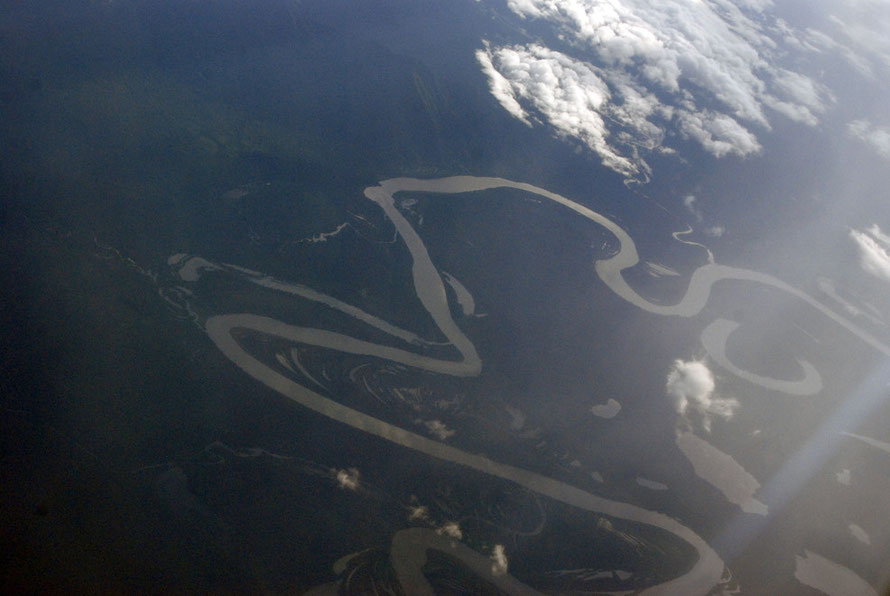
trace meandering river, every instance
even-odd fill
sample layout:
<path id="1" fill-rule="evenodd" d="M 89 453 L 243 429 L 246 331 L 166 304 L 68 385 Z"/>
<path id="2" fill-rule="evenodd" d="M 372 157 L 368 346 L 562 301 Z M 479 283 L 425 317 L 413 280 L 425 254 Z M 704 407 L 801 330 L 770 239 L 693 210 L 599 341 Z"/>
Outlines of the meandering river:
<path id="1" fill-rule="evenodd" d="M 513 188 L 547 199 L 607 229 L 618 240 L 618 253 L 595 263 L 597 275 L 611 290 L 632 305 L 656 315 L 690 317 L 699 314 L 708 301 L 713 284 L 727 279 L 768 285 L 796 297 L 878 351 L 890 356 L 888 346 L 808 295 L 770 275 L 708 262 L 694 271 L 684 296 L 675 305 L 659 305 L 648 301 L 631 288 L 622 273 L 640 262 L 636 247 L 630 234 L 605 216 L 560 195 L 532 185 L 499 178 L 458 176 L 436 179 L 394 178 L 365 189 L 364 195 L 382 209 L 410 253 L 413 284 L 417 298 L 456 353 L 453 359 L 435 358 L 412 351 L 411 346 L 433 343 L 346 303 L 306 287 L 275 280 L 260 273 L 184 255 L 171 256 L 170 264 L 178 267 L 183 282 L 195 281 L 204 270 L 229 269 L 256 284 L 327 305 L 387 334 L 404 346 L 382 345 L 324 329 L 296 326 L 252 313 L 227 313 L 208 317 L 205 331 L 223 354 L 250 376 L 296 403 L 332 419 L 415 451 L 511 482 L 537 493 L 588 512 L 661 528 L 688 543 L 697 552 L 697 560 L 687 571 L 663 583 L 646 588 L 642 594 L 704 594 L 721 581 L 725 566 L 716 552 L 695 531 L 665 514 L 628 503 L 607 499 L 553 478 L 467 452 L 446 443 L 428 438 L 344 405 L 296 381 L 254 356 L 238 342 L 236 331 L 246 331 L 300 345 L 321 347 L 357 355 L 366 355 L 426 371 L 462 377 L 479 375 L 483 363 L 474 345 L 453 319 L 443 276 L 456 292 L 464 310 L 473 308 L 468 292 L 436 267 L 420 235 L 397 208 L 394 197 L 401 192 L 421 192 L 444 196 L 502 188 Z M 814 366 L 802 360 L 800 379 L 771 379 L 750 373 L 729 362 L 724 346 L 737 323 L 720 319 L 706 328 L 701 341 L 715 362 L 734 374 L 772 390 L 795 395 L 813 395 L 821 390 L 821 379 Z M 411 585 L 424 585 L 416 566 L 423 556 L 406 555 L 394 563 L 399 580 Z M 496 577 L 462 548 L 452 551 L 459 558 L 465 554 L 469 565 L 501 586 L 506 579 Z M 441 549 L 444 538 L 424 536 L 417 544 Z"/>

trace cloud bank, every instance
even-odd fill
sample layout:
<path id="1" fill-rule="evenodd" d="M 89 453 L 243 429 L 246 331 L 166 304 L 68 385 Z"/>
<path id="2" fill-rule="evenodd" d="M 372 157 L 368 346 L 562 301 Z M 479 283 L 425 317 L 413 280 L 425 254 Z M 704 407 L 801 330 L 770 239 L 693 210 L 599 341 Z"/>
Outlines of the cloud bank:
<path id="1" fill-rule="evenodd" d="M 508 0 L 508 7 L 521 18 L 550 31 L 559 41 L 551 44 L 533 43 L 492 47 L 487 43 L 476 56 L 488 78 L 491 93 L 509 113 L 529 126 L 544 122 L 560 136 L 578 140 L 599 155 L 604 165 L 627 177 L 645 178 L 650 170 L 644 158 L 647 152 L 667 149 L 676 138 L 694 141 L 713 156 L 746 156 L 761 150 L 757 135 L 770 129 L 769 118 L 776 113 L 812 127 L 834 99 L 829 90 L 806 75 L 777 66 L 777 58 L 796 34 L 780 19 L 764 19 L 762 13 L 772 5 L 768 0 L 718 0 L 694 2 L 682 0 Z"/>
<path id="2" fill-rule="evenodd" d="M 611 93 L 607 85 L 590 65 L 559 52 L 536 44 L 528 46 L 511 46 L 477 51 L 477 57 L 485 73 L 489 76 L 491 92 L 504 108 L 515 117 L 528 124 L 534 119 L 520 104 L 520 100 L 531 108 L 552 127 L 559 136 L 577 138 L 599 155 L 605 165 L 618 172 L 629 176 L 639 172 L 639 166 L 613 148 L 607 140 L 609 134 L 604 117 L 616 112 L 610 105 Z"/>
<path id="3" fill-rule="evenodd" d="M 717 417 L 727 420 L 732 417 L 739 404 L 736 400 L 714 396 L 715 384 L 713 374 L 703 361 L 685 361 L 678 359 L 673 364 L 667 376 L 666 385 L 667 394 L 676 412 L 692 425 L 691 415 L 699 420 L 702 427 L 706 432 L 710 432 L 713 418 Z"/>

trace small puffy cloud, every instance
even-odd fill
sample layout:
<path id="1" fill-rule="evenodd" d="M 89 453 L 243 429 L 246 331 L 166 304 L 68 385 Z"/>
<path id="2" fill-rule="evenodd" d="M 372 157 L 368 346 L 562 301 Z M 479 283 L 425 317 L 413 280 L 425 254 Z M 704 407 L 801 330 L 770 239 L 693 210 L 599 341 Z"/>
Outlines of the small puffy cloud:
<path id="1" fill-rule="evenodd" d="M 438 534 L 447 536 L 458 540 L 462 539 L 463 535 L 462 531 L 458 523 L 451 521 L 453 522 L 448 522 L 436 530 Z"/>
<path id="2" fill-rule="evenodd" d="M 705 235 L 714 238 L 718 238 L 722 237 L 725 232 L 725 227 L 721 225 L 714 225 L 716 226 L 711 226 L 704 229 L 703 232 Z"/>
<path id="3" fill-rule="evenodd" d="M 491 555 L 492 565 L 491 570 L 493 575 L 497 576 L 506 575 L 508 568 L 508 561 L 505 552 L 504 546 L 500 544 L 496 544 Z"/>
<path id="4" fill-rule="evenodd" d="M 415 421 L 423 425 L 431 435 L 442 441 L 444 441 L 456 434 L 454 430 L 450 429 L 443 423 L 439 420 L 435 420 L 430 420 L 426 421 L 420 420 Z"/>
<path id="5" fill-rule="evenodd" d="M 417 505 L 415 506 L 410 506 L 409 509 L 408 521 L 421 521 L 429 519 L 429 514 L 428 507 L 421 505 Z"/>
<path id="6" fill-rule="evenodd" d="M 848 130 L 850 134 L 866 143 L 880 155 L 886 159 L 890 159 L 890 127 L 884 127 L 872 125 L 869 121 L 864 119 L 851 122 L 848 126 Z"/>
<path id="7" fill-rule="evenodd" d="M 850 235 L 856 244 L 859 251 L 860 263 L 861 268 L 868 273 L 882 279 L 890 281 L 890 255 L 887 251 L 890 246 L 890 239 L 880 229 L 876 224 L 863 231 L 850 230 Z"/>
<path id="8" fill-rule="evenodd" d="M 352 467 L 354 468 L 342 469 L 336 471 L 335 478 L 340 488 L 354 491 L 358 489 L 360 485 L 359 475 L 359 469 Z"/>
<path id="9" fill-rule="evenodd" d="M 690 413 L 698 417 L 704 430 L 710 432 L 712 421 L 715 416 L 727 420 L 731 418 L 738 406 L 738 402 L 733 399 L 721 398 L 714 395 L 716 385 L 712 373 L 703 361 L 684 361 L 679 359 L 674 361 L 666 381 L 666 391 L 676 412 L 687 420 Z"/>
<path id="10" fill-rule="evenodd" d="M 679 414 L 684 415 L 689 407 L 691 401 L 694 404 L 706 403 L 710 400 L 715 388 L 715 383 L 712 373 L 703 362 L 695 361 L 684 361 L 677 359 L 674 363 L 672 368 L 668 375 L 666 385 L 667 391 L 672 400 L 673 407 Z"/>
<path id="11" fill-rule="evenodd" d="M 596 404 L 589 409 L 590 413 L 598 417 L 606 419 L 614 418 L 621 410 L 621 403 L 611 397 L 605 404 Z"/>

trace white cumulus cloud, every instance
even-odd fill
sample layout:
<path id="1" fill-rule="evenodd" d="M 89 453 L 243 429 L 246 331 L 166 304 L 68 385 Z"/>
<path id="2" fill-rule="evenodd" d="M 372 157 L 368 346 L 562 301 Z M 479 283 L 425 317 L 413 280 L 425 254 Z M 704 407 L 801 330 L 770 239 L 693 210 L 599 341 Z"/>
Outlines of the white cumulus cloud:
<path id="1" fill-rule="evenodd" d="M 340 488 L 356 491 L 360 487 L 359 470 L 355 468 L 349 468 L 347 469 L 341 469 L 336 471 L 335 478 Z"/>
<path id="2" fill-rule="evenodd" d="M 496 544 L 491 555 L 492 565 L 491 571 L 493 575 L 498 576 L 506 574 L 508 569 L 508 561 L 505 552 L 504 546 L 500 544 Z"/>
<path id="3" fill-rule="evenodd" d="M 492 94 L 510 114 L 531 127 L 527 114 L 516 99 L 510 81 L 497 70 L 492 63 L 492 57 L 489 51 L 484 51 L 480 50 L 476 52 L 477 59 L 480 63 L 484 73 L 488 76 L 490 90 Z M 489 47 L 486 42 L 486 49 Z M 503 68 L 510 67 L 508 65 Z"/>
<path id="4" fill-rule="evenodd" d="M 746 155 L 760 151 L 761 147 L 755 135 L 743 126 L 731 116 L 705 109 L 697 112 L 689 111 L 683 111 L 679 113 L 677 118 L 679 129 L 685 136 L 698 142 L 705 149 L 717 157 L 721 157 L 730 154 Z"/>
<path id="5" fill-rule="evenodd" d="M 704 430 L 710 433 L 713 417 L 719 417 L 727 420 L 732 417 L 739 404 L 735 399 L 723 398 L 714 395 L 716 386 L 712 372 L 704 362 L 694 360 L 690 361 L 684 361 L 679 359 L 674 361 L 666 381 L 666 391 L 676 412 L 688 421 L 690 413 L 699 419 Z"/>
<path id="6" fill-rule="evenodd" d="M 459 540 L 463 538 L 463 533 L 458 523 L 453 521 L 446 523 L 435 531 L 439 534 L 443 535 Z"/>

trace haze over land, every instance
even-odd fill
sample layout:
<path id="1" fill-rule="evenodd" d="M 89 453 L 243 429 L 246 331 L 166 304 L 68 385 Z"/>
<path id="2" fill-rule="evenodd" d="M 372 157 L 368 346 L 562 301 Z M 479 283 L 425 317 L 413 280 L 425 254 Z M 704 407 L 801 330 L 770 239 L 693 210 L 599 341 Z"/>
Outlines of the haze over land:
<path id="1" fill-rule="evenodd" d="M 765 0 L 555 0 L 326 2 L 94 2 L 38 0 L 0 10 L 0 101 L 2 264 L 3 409 L 3 587 L 9 592 L 179 591 L 184 592 L 408 593 L 877 594 L 887 589 L 890 353 L 890 222 L 886 208 L 890 151 L 890 8 L 878 0 L 796 3 Z"/>

